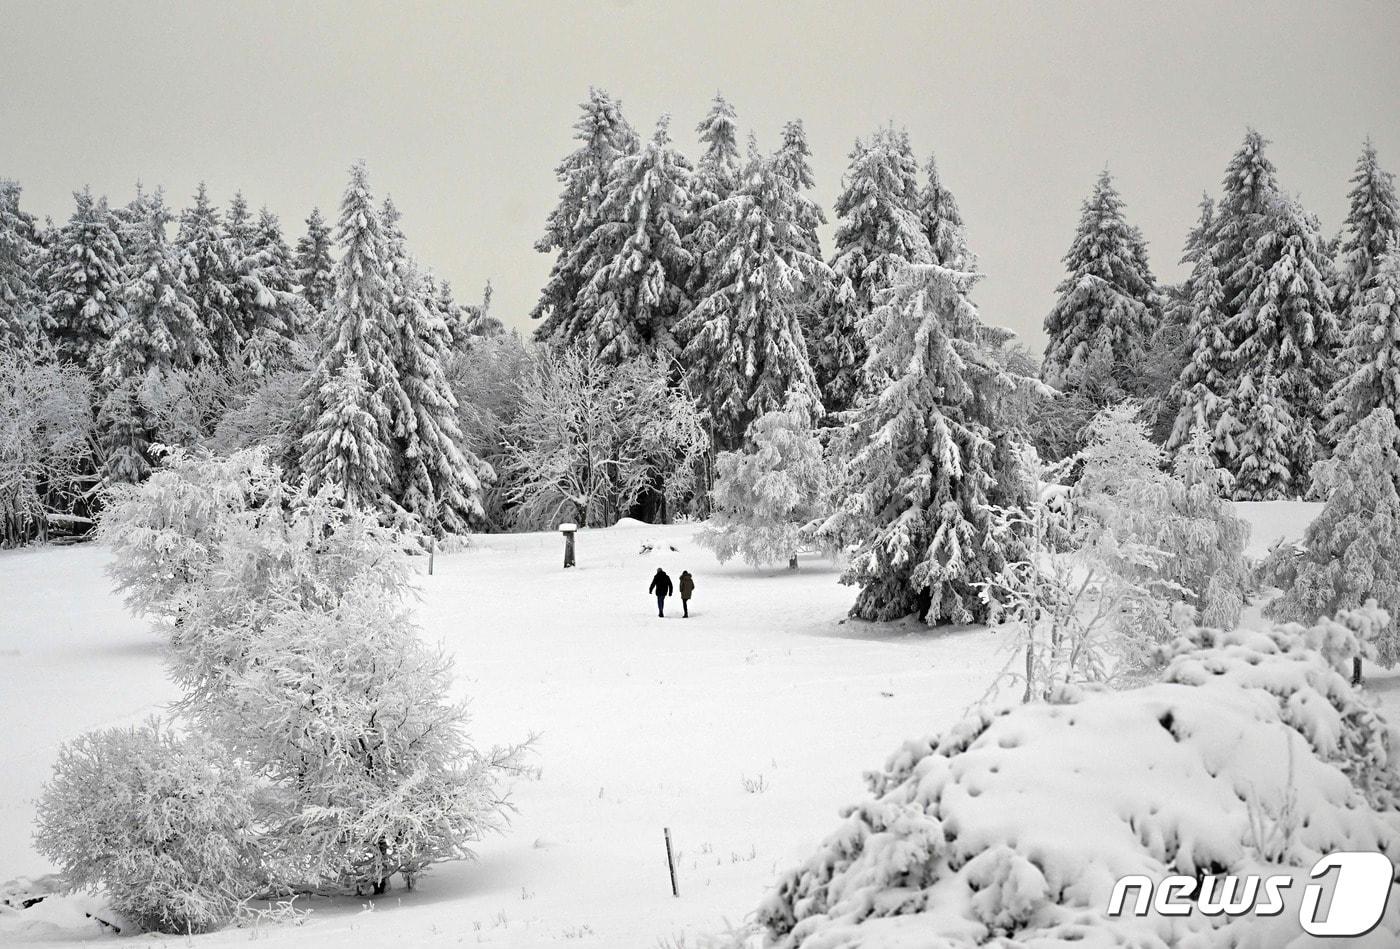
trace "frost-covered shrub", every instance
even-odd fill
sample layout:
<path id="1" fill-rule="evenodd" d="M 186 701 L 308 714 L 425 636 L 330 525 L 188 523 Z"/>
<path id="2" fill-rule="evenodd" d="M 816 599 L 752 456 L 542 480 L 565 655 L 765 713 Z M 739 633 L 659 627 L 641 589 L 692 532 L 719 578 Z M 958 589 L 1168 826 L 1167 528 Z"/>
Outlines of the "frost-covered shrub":
<path id="1" fill-rule="evenodd" d="M 37 849 L 58 865 L 70 889 L 105 889 L 117 911 L 143 928 L 168 933 L 202 932 L 222 926 L 261 885 L 261 867 L 255 833 L 251 786 L 245 775 L 200 739 L 180 737 L 154 720 L 141 726 L 89 733 L 61 746 L 53 776 L 38 801 Z"/>
<path id="2" fill-rule="evenodd" d="M 1316 489 L 1328 498 L 1323 509 L 1307 528 L 1300 548 L 1291 545 L 1275 551 L 1261 569 L 1266 578 L 1285 588 L 1284 595 L 1270 603 L 1265 614 L 1278 619 L 1306 622 L 1373 599 L 1393 617 L 1400 617 L 1400 473 L 1400 432 L 1393 411 L 1381 407 L 1366 417 L 1345 436 L 1331 459 L 1315 466 L 1313 474 Z M 1400 660 L 1400 624 L 1393 622 L 1376 632 L 1371 657 L 1389 669 Z"/>
<path id="3" fill-rule="evenodd" d="M 716 462 L 716 487 L 712 490 L 713 514 L 708 524 L 695 536 L 698 543 L 713 550 L 722 564 L 736 555 L 755 567 L 785 559 L 796 568 L 798 551 L 814 542 L 809 524 L 822 515 L 832 479 L 820 440 L 813 429 L 810 407 L 799 402 L 760 416 L 748 427 L 749 446 L 746 451 L 721 453 Z"/>
<path id="4" fill-rule="evenodd" d="M 908 743 L 867 779 L 872 797 L 846 810 L 841 825 L 804 864 L 784 875 L 759 912 L 759 920 L 779 949 L 881 946 L 1081 945 L 1153 947 L 1278 947 L 1297 939 L 1300 884 L 1287 891 L 1290 907 L 1277 917 L 1161 916 L 1110 918 L 1106 912 L 1116 879 L 1132 873 L 1150 877 L 1289 872 L 1302 879 L 1320 856 L 1339 850 L 1380 850 L 1399 860 L 1400 730 L 1372 708 L 1343 675 L 1359 643 L 1347 622 L 1328 622 L 1309 628 L 1286 626 L 1263 632 L 1197 630 L 1167 647 L 1165 681 L 1126 691 L 1062 690 L 1054 702 L 978 712 L 941 736 Z M 1388 945 L 1400 935 L 1400 908 L 1394 900 L 1371 945 Z"/>
<path id="5" fill-rule="evenodd" d="M 239 756 L 282 788 L 283 810 L 267 841 L 296 885 L 347 886 L 362 892 L 384 893 L 394 872 L 410 880 L 433 862 L 471 856 L 470 844 L 501 825 L 505 803 L 499 779 L 514 766 L 519 748 L 477 752 L 465 734 L 465 707 L 449 700 L 452 662 L 440 651 L 424 644 L 403 612 L 371 592 L 351 594 L 335 610 L 295 609 L 278 614 L 248 645 L 242 663 L 227 675 L 217 702 L 206 703 L 202 711 L 207 727 L 227 739 Z"/>

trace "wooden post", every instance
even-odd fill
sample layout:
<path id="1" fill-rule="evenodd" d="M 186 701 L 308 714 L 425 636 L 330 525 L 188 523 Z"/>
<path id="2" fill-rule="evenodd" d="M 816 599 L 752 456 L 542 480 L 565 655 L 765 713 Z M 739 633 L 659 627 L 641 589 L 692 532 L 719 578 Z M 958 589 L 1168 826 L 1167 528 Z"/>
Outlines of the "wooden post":
<path id="1" fill-rule="evenodd" d="M 664 829 L 667 860 L 673 894 L 674 898 L 679 896 L 678 887 L 669 827 Z"/>
<path id="2" fill-rule="evenodd" d="M 564 563 L 564 567 L 567 568 L 575 566 L 575 533 L 577 529 L 577 525 L 571 522 L 559 525 L 559 531 L 563 534 L 565 542 Z"/>
<path id="3" fill-rule="evenodd" d="M 430 538 L 430 545 L 428 571 L 428 575 L 432 576 L 434 572 L 434 567 L 436 544 L 435 538 Z"/>

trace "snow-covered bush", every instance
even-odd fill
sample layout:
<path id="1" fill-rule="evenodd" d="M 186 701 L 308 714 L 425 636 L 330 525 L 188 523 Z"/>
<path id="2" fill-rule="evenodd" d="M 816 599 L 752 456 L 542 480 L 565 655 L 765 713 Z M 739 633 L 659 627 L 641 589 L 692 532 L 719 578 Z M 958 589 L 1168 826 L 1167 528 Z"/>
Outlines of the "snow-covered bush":
<path id="1" fill-rule="evenodd" d="M 222 926 L 261 887 L 262 873 L 250 780 L 230 760 L 220 757 L 213 744 L 195 737 L 181 737 L 154 720 L 141 726 L 89 733 L 61 746 L 54 773 L 38 801 L 37 848 L 58 865 L 69 888 L 106 890 L 114 909 L 144 929 L 168 933 L 202 932 Z"/>
<path id="2" fill-rule="evenodd" d="M 756 418 L 747 431 L 748 451 L 720 453 L 716 462 L 716 484 L 711 493 L 714 514 L 696 537 L 696 542 L 713 550 L 722 564 L 736 555 L 755 567 L 785 559 L 795 569 L 798 551 L 815 542 L 809 525 L 823 514 L 832 479 L 820 439 L 813 429 L 811 407 L 799 401 Z"/>
<path id="3" fill-rule="evenodd" d="M 613 366 L 578 349 L 542 352 L 523 383 L 519 411 L 506 429 L 505 478 L 519 527 L 550 527 L 567 520 L 587 526 L 610 526 L 650 490 L 661 494 L 673 511 L 696 492 L 698 467 L 710 444 L 694 401 L 669 383 L 667 363 L 652 357 L 635 358 Z"/>
<path id="4" fill-rule="evenodd" d="M 1314 466 L 1314 488 L 1328 499 L 1322 510 L 1307 528 L 1300 550 L 1292 546 L 1276 550 L 1260 569 L 1266 579 L 1285 588 L 1284 595 L 1267 605 L 1265 614 L 1278 619 L 1306 622 L 1373 599 L 1393 617 L 1400 617 L 1400 452 L 1400 433 L 1394 413 L 1386 406 L 1373 411 L 1345 435 L 1331 459 Z M 1400 659 L 1400 625 L 1394 622 L 1376 631 L 1371 657 L 1389 669 Z"/>
<path id="5" fill-rule="evenodd" d="M 1285 891 L 1290 908 L 1276 917 L 1106 915 L 1115 882 L 1124 875 L 1205 877 L 1256 872 L 1287 873 L 1303 880 L 1318 857 L 1340 850 L 1379 850 L 1400 860 L 1396 810 L 1400 803 L 1400 730 L 1372 708 L 1343 674 L 1358 644 L 1347 623 L 1327 621 L 1311 628 L 1284 626 L 1266 632 L 1197 630 L 1168 648 L 1165 681 L 1126 691 L 1062 690 L 1051 703 L 979 711 L 941 736 L 909 742 L 867 779 L 872 797 L 845 810 L 842 824 L 803 865 L 785 874 L 759 911 L 759 920 L 779 949 L 870 946 L 949 947 L 1074 944 L 1095 947 L 1280 947 L 1298 938 L 1299 885 Z M 1390 945 L 1400 934 L 1400 908 L 1392 898 L 1389 911 L 1367 945 Z"/>
<path id="6" fill-rule="evenodd" d="M 243 661 L 230 672 L 217 702 L 204 703 L 201 716 L 209 729 L 225 738 L 254 771 L 276 781 L 284 803 L 266 842 L 290 885 L 352 887 L 359 892 L 384 893 L 393 874 L 402 873 L 409 882 L 434 861 L 471 857 L 470 844 L 501 825 L 506 803 L 499 779 L 516 765 L 519 747 L 478 752 L 465 735 L 465 706 L 450 701 L 451 661 L 423 643 L 403 612 L 373 593 L 355 593 L 333 610 L 293 609 L 279 613 L 247 646 Z"/>
<path id="7" fill-rule="evenodd" d="M 306 383 L 307 373 L 298 369 L 270 373 L 262 378 L 236 401 L 219 420 L 209 444 L 211 451 L 226 455 L 246 449 L 261 446 L 266 447 L 272 460 L 285 468 L 296 451 L 296 428 L 301 407 L 300 394 Z"/>
<path id="8" fill-rule="evenodd" d="M 59 363 L 52 354 L 29 346 L 0 347 L 0 545 L 12 546 L 46 536 L 52 522 L 72 518 L 93 475 L 92 444 L 94 421 L 91 409 L 92 386 L 81 370 L 69 363 Z"/>

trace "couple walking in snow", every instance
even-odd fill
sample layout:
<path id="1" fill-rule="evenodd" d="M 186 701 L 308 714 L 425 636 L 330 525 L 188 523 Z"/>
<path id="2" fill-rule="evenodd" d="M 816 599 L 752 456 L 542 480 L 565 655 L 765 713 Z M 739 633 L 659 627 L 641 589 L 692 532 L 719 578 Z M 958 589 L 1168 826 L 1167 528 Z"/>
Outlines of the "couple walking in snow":
<path id="1" fill-rule="evenodd" d="M 658 616 L 664 618 L 664 605 L 666 597 L 672 594 L 673 588 L 671 579 L 662 568 L 658 568 L 649 587 L 649 591 L 657 596 Z M 683 571 L 680 576 L 679 583 L 679 592 L 683 607 L 683 618 L 688 618 L 688 602 L 693 593 L 695 584 L 691 574 L 687 571 Z"/>

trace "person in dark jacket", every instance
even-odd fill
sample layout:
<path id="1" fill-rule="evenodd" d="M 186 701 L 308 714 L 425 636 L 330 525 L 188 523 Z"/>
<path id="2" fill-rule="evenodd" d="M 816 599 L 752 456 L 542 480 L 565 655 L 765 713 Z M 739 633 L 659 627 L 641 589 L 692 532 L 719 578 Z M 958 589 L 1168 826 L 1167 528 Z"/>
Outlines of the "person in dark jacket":
<path id="1" fill-rule="evenodd" d="M 683 571 L 680 576 L 678 587 L 679 594 L 682 600 L 683 608 L 683 618 L 688 618 L 688 602 L 694 592 L 695 584 L 692 575 L 687 571 Z"/>
<path id="2" fill-rule="evenodd" d="M 656 593 L 658 608 L 658 616 L 664 618 L 664 599 L 673 592 L 673 586 L 670 577 L 659 567 L 649 587 L 649 592 Z"/>

